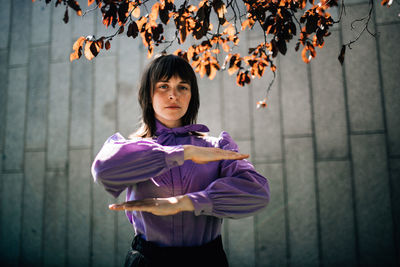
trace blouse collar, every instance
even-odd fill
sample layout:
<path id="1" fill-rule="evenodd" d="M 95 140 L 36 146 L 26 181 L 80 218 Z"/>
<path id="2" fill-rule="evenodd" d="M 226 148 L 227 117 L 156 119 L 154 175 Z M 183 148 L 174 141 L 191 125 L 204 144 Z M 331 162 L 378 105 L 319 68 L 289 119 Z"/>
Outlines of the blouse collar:
<path id="1" fill-rule="evenodd" d="M 192 124 L 174 128 L 168 128 L 158 120 L 156 119 L 155 118 L 156 130 L 155 134 L 158 136 L 166 134 L 182 135 L 187 134 L 187 133 L 196 131 L 197 132 L 209 132 L 209 128 L 206 126 L 202 124 Z"/>

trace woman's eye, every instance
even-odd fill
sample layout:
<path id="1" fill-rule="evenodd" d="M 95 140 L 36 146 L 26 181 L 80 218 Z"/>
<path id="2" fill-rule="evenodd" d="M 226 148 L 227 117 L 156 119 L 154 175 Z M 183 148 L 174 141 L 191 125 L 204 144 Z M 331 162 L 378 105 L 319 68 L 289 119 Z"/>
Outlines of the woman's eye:
<path id="1" fill-rule="evenodd" d="M 164 85 L 160 85 L 159 88 L 165 89 L 169 87 L 167 85 L 163 84 Z"/>
<path id="2" fill-rule="evenodd" d="M 188 88 L 184 86 L 181 86 L 180 89 L 183 90 L 188 90 Z"/>

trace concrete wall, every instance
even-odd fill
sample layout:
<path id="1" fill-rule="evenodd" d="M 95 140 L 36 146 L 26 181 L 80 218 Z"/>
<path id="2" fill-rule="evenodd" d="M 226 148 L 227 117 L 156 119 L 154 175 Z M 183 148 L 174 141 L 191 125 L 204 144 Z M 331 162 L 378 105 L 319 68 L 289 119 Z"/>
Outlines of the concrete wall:
<path id="1" fill-rule="evenodd" d="M 389 9 L 381 7 L 377 0 L 370 30 L 380 32 L 377 40 L 366 33 L 346 54 L 345 64 L 342 68 L 336 59 L 342 45 L 356 36 L 350 29 L 350 22 L 367 14 L 369 0 L 361 1 L 347 1 L 346 16 L 326 40 L 326 47 L 317 51 L 317 58 L 308 65 L 302 62 L 292 43 L 287 55 L 276 60 L 278 67 L 277 77 L 269 96 L 268 109 L 256 110 L 256 101 L 262 99 L 272 76 L 269 72 L 261 79 L 244 88 L 235 86 L 234 78 L 220 72 L 214 80 L 199 79 L 202 106 L 198 122 L 209 126 L 214 136 L 225 130 L 233 136 L 242 151 L 249 153 L 258 171 L 269 179 L 272 196 L 270 206 L 256 216 L 238 220 L 225 220 L 223 230 L 224 244 L 231 266 L 364 266 L 369 265 L 392 266 L 399 264 L 400 216 L 400 53 L 398 44 L 400 40 L 400 8 L 396 3 Z M 34 3 L 24 0 L 0 0 L 0 137 L 1 169 L 0 192 L 0 262 L 9 266 L 122 266 L 134 232 L 123 213 L 109 212 L 107 205 L 116 201 L 99 186 L 91 181 L 90 164 L 106 138 L 117 131 L 126 136 L 135 129 L 139 116 L 136 86 L 142 69 L 148 60 L 140 39 L 116 38 L 112 43 L 112 48 L 90 62 L 85 59 L 68 62 L 73 42 L 81 35 L 95 34 L 99 36 L 105 32 L 98 15 L 91 13 L 81 19 L 70 13 L 70 24 L 62 23 L 64 8 L 44 8 L 44 1 Z M 262 38 L 253 32 L 242 37 L 239 50 L 244 51 Z"/>

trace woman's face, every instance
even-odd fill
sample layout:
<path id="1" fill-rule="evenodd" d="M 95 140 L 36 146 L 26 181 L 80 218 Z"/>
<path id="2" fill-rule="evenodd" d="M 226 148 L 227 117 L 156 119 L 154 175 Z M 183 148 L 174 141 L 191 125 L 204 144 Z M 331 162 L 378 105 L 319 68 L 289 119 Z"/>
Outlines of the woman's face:
<path id="1" fill-rule="evenodd" d="M 191 88 L 189 83 L 182 80 L 179 76 L 175 75 L 168 80 L 161 80 L 156 83 L 155 86 L 152 97 L 152 104 L 155 114 L 156 119 L 157 119 L 167 127 L 172 128 L 181 126 L 181 119 L 185 114 L 188 108 L 190 102 L 191 96 Z"/>

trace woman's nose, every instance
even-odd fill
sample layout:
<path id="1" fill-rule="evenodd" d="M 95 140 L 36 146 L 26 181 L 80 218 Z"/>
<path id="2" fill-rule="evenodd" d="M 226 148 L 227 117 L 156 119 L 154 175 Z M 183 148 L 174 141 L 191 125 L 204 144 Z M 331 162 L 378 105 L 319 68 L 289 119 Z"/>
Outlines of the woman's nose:
<path id="1" fill-rule="evenodd" d="M 169 97 L 170 99 L 174 99 L 179 97 L 179 93 L 177 89 L 173 88 L 170 90 Z"/>

